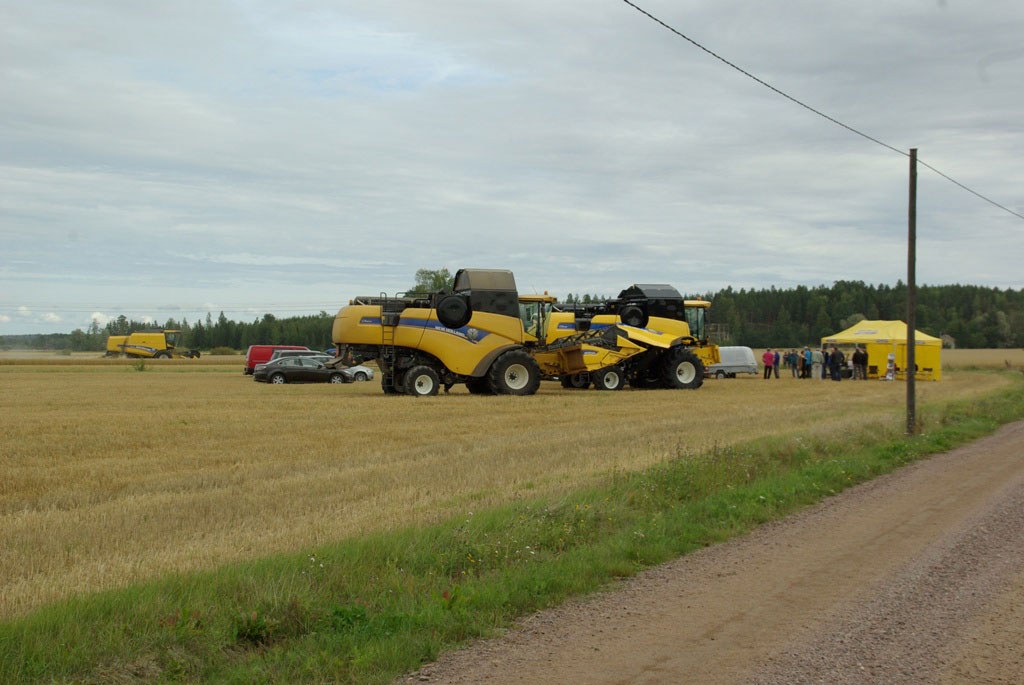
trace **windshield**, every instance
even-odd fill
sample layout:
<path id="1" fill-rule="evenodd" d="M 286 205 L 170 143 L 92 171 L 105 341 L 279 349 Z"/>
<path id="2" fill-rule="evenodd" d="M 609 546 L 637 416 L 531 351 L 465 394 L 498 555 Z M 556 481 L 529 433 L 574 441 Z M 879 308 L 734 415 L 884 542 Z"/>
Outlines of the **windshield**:
<path id="1" fill-rule="evenodd" d="M 520 317 L 523 325 L 524 333 L 539 339 L 543 337 L 546 330 L 547 320 L 551 310 L 551 303 L 539 301 L 534 301 L 530 302 L 519 302 Z"/>
<path id="2" fill-rule="evenodd" d="M 179 337 L 179 333 L 175 332 L 165 332 L 165 336 L 166 344 L 168 348 L 172 348 L 176 346 Z"/>
<path id="3" fill-rule="evenodd" d="M 690 334 L 699 340 L 706 340 L 706 309 L 697 307 L 687 307 L 685 310 L 686 321 L 690 329 Z"/>

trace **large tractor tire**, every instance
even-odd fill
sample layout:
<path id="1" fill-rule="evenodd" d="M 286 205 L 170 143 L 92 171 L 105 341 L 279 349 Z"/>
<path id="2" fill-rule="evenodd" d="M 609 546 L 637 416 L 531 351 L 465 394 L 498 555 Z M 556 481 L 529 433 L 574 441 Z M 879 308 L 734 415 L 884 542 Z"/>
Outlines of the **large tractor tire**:
<path id="1" fill-rule="evenodd" d="M 636 304 L 630 304 L 622 307 L 619 313 L 619 317 L 623 324 L 635 327 L 642 328 L 646 327 L 649 317 L 646 311 L 640 306 Z"/>
<path id="2" fill-rule="evenodd" d="M 691 351 L 681 346 L 670 351 L 665 357 L 662 364 L 662 378 L 666 387 L 674 389 L 695 389 L 700 387 L 704 380 L 704 367 L 702 361 Z"/>
<path id="3" fill-rule="evenodd" d="M 491 385 L 497 394 L 518 395 L 531 395 L 536 393 L 540 384 L 541 374 L 539 366 L 535 360 L 527 353 L 519 348 L 504 353 L 493 363 L 488 373 Z"/>
<path id="4" fill-rule="evenodd" d="M 625 383 L 625 376 L 620 368 L 613 366 L 604 368 L 590 374 L 595 389 L 602 390 L 618 390 L 622 389 Z"/>
<path id="5" fill-rule="evenodd" d="M 438 319 L 443 325 L 449 328 L 456 329 L 460 328 L 468 324 L 472 317 L 472 309 L 466 296 L 462 295 L 447 295 L 439 300 L 436 307 Z"/>
<path id="6" fill-rule="evenodd" d="M 439 377 L 436 371 L 428 365 L 419 365 L 413 367 L 406 372 L 404 383 L 405 393 L 415 397 L 430 396 L 434 396 L 438 394 L 440 383 Z"/>
<path id="7" fill-rule="evenodd" d="M 465 385 L 470 394 L 481 395 L 491 395 L 495 394 L 494 390 L 491 386 L 490 381 L 487 377 L 483 377 L 479 378 L 472 378 L 466 381 Z"/>

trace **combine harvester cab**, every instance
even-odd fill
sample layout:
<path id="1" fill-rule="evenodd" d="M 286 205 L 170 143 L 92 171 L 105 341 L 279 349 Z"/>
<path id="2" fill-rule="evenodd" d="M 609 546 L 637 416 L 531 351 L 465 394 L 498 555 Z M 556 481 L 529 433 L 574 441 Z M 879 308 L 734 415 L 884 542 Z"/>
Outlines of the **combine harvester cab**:
<path id="1" fill-rule="evenodd" d="M 453 292 L 415 293 L 396 296 L 358 297 L 337 313 L 331 336 L 338 350 L 338 358 L 331 363 L 353 364 L 376 359 L 381 370 L 383 392 L 387 394 L 436 395 L 440 387 L 447 389 L 457 383 L 464 383 L 472 394 L 533 395 L 539 387 L 540 370 L 536 362 L 525 350 L 523 325 L 519 316 L 518 295 L 513 274 L 506 270 L 462 269 L 456 273 Z"/>
<path id="2" fill-rule="evenodd" d="M 161 330 L 159 331 L 140 331 L 131 333 L 126 336 L 118 336 L 112 335 L 108 337 L 105 356 L 123 356 L 146 359 L 173 358 L 171 357 L 199 358 L 202 354 L 197 350 L 188 350 L 181 352 L 177 350 L 177 344 L 182 332 L 178 330 Z"/>
<path id="3" fill-rule="evenodd" d="M 576 332 L 615 330 L 620 338 L 641 348 L 641 352 L 632 355 L 621 364 L 621 370 L 632 387 L 652 388 L 695 389 L 703 385 L 705 365 L 718 362 L 718 347 L 706 344 L 706 312 L 711 303 L 700 300 L 685 300 L 675 288 L 669 285 L 634 285 L 622 291 L 618 298 L 604 302 L 582 305 L 556 305 L 563 315 L 571 315 Z M 595 387 L 602 388 L 603 376 L 595 377 L 592 369 L 585 373 L 572 373 L 560 377 L 564 388 L 586 388 L 593 382 Z M 559 319 L 552 329 L 552 335 L 557 336 L 569 331 L 569 322 Z"/>

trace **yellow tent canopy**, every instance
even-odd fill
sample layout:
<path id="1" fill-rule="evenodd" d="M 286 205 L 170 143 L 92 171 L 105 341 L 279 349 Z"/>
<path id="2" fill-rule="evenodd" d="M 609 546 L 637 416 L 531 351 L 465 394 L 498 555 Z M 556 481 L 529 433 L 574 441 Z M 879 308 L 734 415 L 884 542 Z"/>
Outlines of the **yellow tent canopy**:
<path id="1" fill-rule="evenodd" d="M 822 345 L 850 346 L 855 345 L 862 345 L 868 353 L 868 378 L 885 378 L 890 354 L 894 354 L 895 378 L 904 379 L 905 373 L 907 342 L 907 327 L 904 321 L 862 320 L 844 331 L 822 338 Z M 941 340 L 917 330 L 915 334 L 916 345 L 915 358 L 917 369 L 916 378 L 920 380 L 941 380 Z"/>

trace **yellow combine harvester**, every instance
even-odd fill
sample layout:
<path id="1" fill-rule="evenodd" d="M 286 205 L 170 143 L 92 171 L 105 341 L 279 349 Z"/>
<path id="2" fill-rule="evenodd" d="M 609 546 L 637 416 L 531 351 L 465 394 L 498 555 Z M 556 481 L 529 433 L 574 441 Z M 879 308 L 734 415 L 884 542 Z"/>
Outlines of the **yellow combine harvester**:
<path id="1" fill-rule="evenodd" d="M 578 331 L 575 312 L 556 311 L 554 297 L 519 297 L 512 272 L 505 270 L 460 269 L 456 274 L 453 292 L 396 296 L 357 297 L 337 313 L 331 334 L 339 352 L 335 363 L 355 364 L 376 358 L 381 369 L 383 391 L 388 394 L 431 395 L 462 382 L 472 394 L 535 394 L 542 377 L 567 377 L 584 374 L 602 389 L 619 389 L 627 380 L 637 387 L 698 388 L 703 379 L 703 364 L 687 347 L 694 341 L 685 327 L 667 332 L 627 324 L 645 322 L 647 302 L 614 309 L 621 322 L 601 323 Z"/>
<path id="2" fill-rule="evenodd" d="M 134 332 L 128 335 L 110 336 L 108 338 L 105 357 L 124 356 L 136 358 L 169 358 L 176 357 L 199 358 L 202 354 L 197 350 L 177 351 L 176 347 L 182 332 L 178 330 L 162 330 L 160 331 L 146 331 Z"/>
<path id="3" fill-rule="evenodd" d="M 518 314 L 518 296 L 513 274 L 506 270 L 463 269 L 456 272 L 453 293 L 413 294 L 391 297 L 386 295 L 357 297 L 337 313 L 332 330 L 332 339 L 338 350 L 337 363 L 356 364 L 376 358 L 381 371 L 383 391 L 387 394 L 435 395 L 442 384 L 446 389 L 457 383 L 464 383 L 471 393 L 526 395 L 535 393 L 540 383 L 540 368 L 524 347 L 523 326 Z"/>
<path id="4" fill-rule="evenodd" d="M 537 359 L 547 378 L 558 377 L 565 388 L 586 388 L 592 383 L 597 389 L 618 389 L 627 380 L 633 387 L 650 388 L 659 387 L 694 389 L 702 385 L 705 365 L 719 362 L 718 348 L 706 342 L 706 312 L 711 303 L 700 300 L 686 300 L 670 285 L 634 285 L 622 291 L 617 299 L 585 304 L 560 304 L 548 295 L 525 295 L 520 298 L 521 314 L 527 334 L 538 336 Z M 550 350 L 558 351 L 560 340 L 583 342 L 582 365 L 573 364 L 563 355 L 552 355 Z M 600 333 L 614 329 L 615 337 L 604 340 L 605 348 L 596 350 L 592 341 L 601 339 Z"/>

